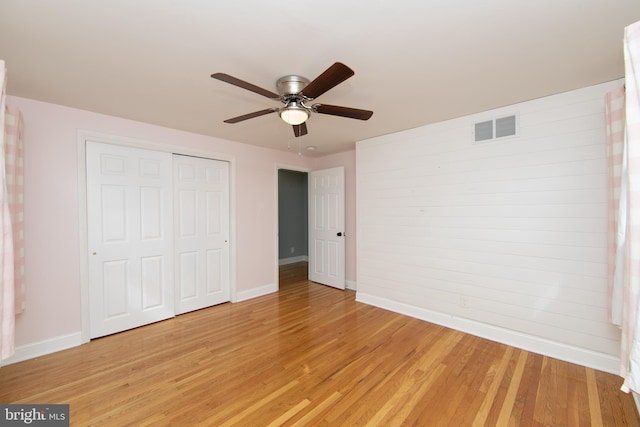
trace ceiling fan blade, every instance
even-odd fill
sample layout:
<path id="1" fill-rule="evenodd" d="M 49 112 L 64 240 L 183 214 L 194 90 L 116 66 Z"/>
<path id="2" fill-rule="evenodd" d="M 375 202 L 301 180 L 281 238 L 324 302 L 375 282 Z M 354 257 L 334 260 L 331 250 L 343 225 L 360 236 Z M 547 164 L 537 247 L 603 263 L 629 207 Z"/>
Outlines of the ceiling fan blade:
<path id="1" fill-rule="evenodd" d="M 279 95 L 275 93 L 252 84 L 229 75 L 224 73 L 215 73 L 210 76 L 213 78 L 239 87 L 253 92 L 271 99 L 279 99 Z"/>
<path id="2" fill-rule="evenodd" d="M 247 114 L 235 117 L 230 119 L 224 120 L 225 123 L 236 123 L 249 119 L 257 117 L 278 111 L 278 108 L 268 108 L 270 109 L 266 109 Z"/>
<path id="3" fill-rule="evenodd" d="M 339 62 L 336 62 L 310 83 L 302 90 L 302 94 L 307 97 L 312 99 L 316 98 L 349 78 L 355 74 L 354 71 L 347 66 Z"/>
<path id="4" fill-rule="evenodd" d="M 372 115 L 374 111 L 358 109 L 346 107 L 323 104 L 317 104 L 313 106 L 314 111 L 321 114 L 325 114 L 344 117 L 349 118 L 363 120 L 368 120 Z"/>
<path id="5" fill-rule="evenodd" d="M 308 133 L 307 130 L 306 122 L 301 123 L 303 124 L 297 125 L 292 125 L 295 137 L 298 137 L 306 135 Z"/>

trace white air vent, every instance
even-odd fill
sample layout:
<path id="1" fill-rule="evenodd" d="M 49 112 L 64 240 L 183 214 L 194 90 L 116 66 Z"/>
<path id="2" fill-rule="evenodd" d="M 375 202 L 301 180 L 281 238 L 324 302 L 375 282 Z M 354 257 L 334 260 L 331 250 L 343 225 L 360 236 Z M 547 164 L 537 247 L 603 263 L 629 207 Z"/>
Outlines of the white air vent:
<path id="1" fill-rule="evenodd" d="M 516 136 L 517 135 L 518 123 L 516 115 L 512 115 L 481 122 L 474 123 L 473 138 L 474 143 L 481 143 L 495 140 L 500 138 Z"/>
<path id="2" fill-rule="evenodd" d="M 475 138 L 475 142 L 484 141 L 493 139 L 493 133 L 494 121 L 493 120 L 489 121 L 480 122 L 475 124 L 475 133 L 474 131 Z"/>

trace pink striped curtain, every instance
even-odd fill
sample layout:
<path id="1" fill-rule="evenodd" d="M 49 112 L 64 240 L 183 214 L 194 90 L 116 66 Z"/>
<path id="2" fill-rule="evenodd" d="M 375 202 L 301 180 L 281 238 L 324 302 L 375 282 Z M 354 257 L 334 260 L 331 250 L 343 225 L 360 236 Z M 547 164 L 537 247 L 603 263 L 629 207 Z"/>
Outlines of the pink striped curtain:
<path id="1" fill-rule="evenodd" d="M 23 233 L 23 150 L 22 116 L 19 111 L 6 107 L 6 70 L 4 61 L 0 60 L 0 130 L 0 197 L 0 301 L 0 360 L 4 360 L 14 354 L 15 350 L 14 336 L 15 326 L 15 315 L 21 312 L 24 307 L 24 256 Z"/>
<path id="2" fill-rule="evenodd" d="M 624 279 L 624 266 L 626 227 L 626 160 L 624 143 L 625 139 L 625 90 L 623 86 L 606 94 L 605 101 L 606 134 L 607 140 L 608 164 L 608 279 L 608 295 L 609 321 L 617 325 L 622 326 L 622 314 Z"/>
<path id="3" fill-rule="evenodd" d="M 4 143 L 5 169 L 5 178 L 7 193 L 7 202 L 9 210 L 12 230 L 12 235 L 14 267 L 15 314 L 21 313 L 25 307 L 24 259 L 24 229 L 23 180 L 24 174 L 23 161 L 24 157 L 23 146 L 23 121 L 22 114 L 18 109 L 7 106 L 5 110 L 5 139 Z"/>
<path id="4" fill-rule="evenodd" d="M 625 28 L 624 40 L 625 74 L 626 95 L 625 100 L 626 127 L 627 189 L 627 222 L 623 301 L 622 312 L 621 366 L 621 374 L 625 380 L 622 390 L 640 392 L 640 319 L 638 309 L 638 305 L 640 293 L 640 21 Z"/>
<path id="5" fill-rule="evenodd" d="M 8 268 L 9 264 L 13 265 L 11 234 L 6 232 L 6 225 L 10 225 L 8 211 L 8 207 L 6 204 L 6 193 L 4 185 L 0 185 L 0 225 L 2 229 L 0 233 L 0 319 L 0 360 L 10 357 L 14 352 L 15 293 L 13 283 L 13 268 Z M 0 156 L 4 145 L 4 134 L 6 99 L 6 70 L 4 61 L 0 61 L 0 130 Z M 0 160 L 0 179 L 4 174 L 4 168 Z"/>

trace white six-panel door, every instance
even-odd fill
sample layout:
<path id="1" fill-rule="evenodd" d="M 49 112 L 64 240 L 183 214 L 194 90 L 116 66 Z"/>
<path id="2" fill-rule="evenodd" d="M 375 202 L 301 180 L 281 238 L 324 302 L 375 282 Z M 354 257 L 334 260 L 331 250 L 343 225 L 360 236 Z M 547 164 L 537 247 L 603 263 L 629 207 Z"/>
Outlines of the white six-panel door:
<path id="1" fill-rule="evenodd" d="M 308 176 L 309 222 L 309 280 L 345 290 L 345 238 L 344 173 L 344 167 L 311 171 Z"/>
<path id="2" fill-rule="evenodd" d="M 92 142 L 87 142 L 86 149 L 87 173 L 87 197 L 90 299 L 90 337 L 94 338 L 172 317 L 174 313 L 173 294 L 173 246 L 171 188 L 172 154 Z"/>
<path id="3" fill-rule="evenodd" d="M 229 166 L 228 162 L 177 155 L 174 155 L 174 192 L 175 246 L 176 314 L 182 313 L 229 301 L 230 297 L 229 272 Z"/>

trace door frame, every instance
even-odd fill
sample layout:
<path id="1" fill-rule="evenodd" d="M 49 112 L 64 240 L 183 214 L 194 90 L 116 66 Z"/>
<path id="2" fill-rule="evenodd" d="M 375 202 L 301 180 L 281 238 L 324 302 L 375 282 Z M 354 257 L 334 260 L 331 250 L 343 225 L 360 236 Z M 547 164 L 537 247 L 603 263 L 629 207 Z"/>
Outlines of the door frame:
<path id="1" fill-rule="evenodd" d="M 236 163 L 235 156 L 214 151 L 194 149 L 170 143 L 161 143 L 79 129 L 77 133 L 78 209 L 79 221 L 80 273 L 81 315 L 81 343 L 90 342 L 90 312 L 89 289 L 89 271 L 87 199 L 86 153 L 86 141 L 93 141 L 122 146 L 211 159 L 229 162 L 229 225 L 230 229 L 229 266 L 229 281 L 232 303 L 237 301 L 236 282 Z"/>
<path id="2" fill-rule="evenodd" d="M 275 187 L 275 228 L 276 232 L 275 239 L 275 245 L 274 278 L 276 291 L 280 290 L 279 283 L 279 232 L 280 234 L 278 219 L 279 212 L 278 203 L 279 196 L 278 177 L 278 170 L 288 170 L 308 173 L 313 170 L 310 168 L 285 164 L 276 163 L 274 173 Z"/>

